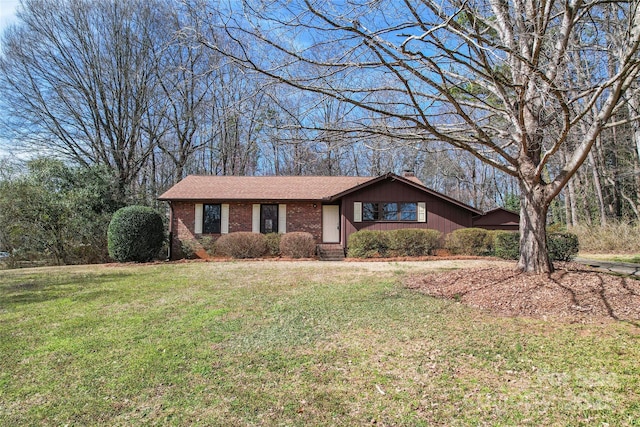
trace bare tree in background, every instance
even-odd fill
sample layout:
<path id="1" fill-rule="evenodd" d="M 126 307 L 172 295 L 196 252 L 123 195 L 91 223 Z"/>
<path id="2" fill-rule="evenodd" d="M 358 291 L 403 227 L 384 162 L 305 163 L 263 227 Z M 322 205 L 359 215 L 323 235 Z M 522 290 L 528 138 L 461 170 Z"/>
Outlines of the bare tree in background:
<path id="1" fill-rule="evenodd" d="M 167 7 L 165 10 L 166 18 L 163 22 L 164 28 L 162 32 L 168 36 L 166 43 L 158 43 L 156 52 L 158 65 L 155 69 L 162 95 L 155 112 L 163 117 L 162 136 L 157 139 L 158 147 L 174 166 L 174 182 L 181 180 L 195 152 L 202 148 L 206 142 L 202 135 L 201 129 L 206 127 L 206 111 L 213 99 L 215 90 L 212 76 L 223 66 L 224 58 L 210 51 L 205 51 L 192 40 L 187 17 L 177 9 Z"/>
<path id="2" fill-rule="evenodd" d="M 243 42 L 230 52 L 203 37 L 201 42 L 246 66 L 300 89 L 320 93 L 394 120 L 393 126 L 375 130 L 401 140 L 439 140 L 472 153 L 476 158 L 518 179 L 521 196 L 521 254 L 518 266 L 524 272 L 545 273 L 553 270 L 547 251 L 546 218 L 550 204 L 587 157 L 596 139 L 624 103 L 624 95 L 639 74 L 640 15 L 637 2 L 504 0 L 386 1 L 354 1 L 339 3 L 318 0 L 244 2 L 244 12 L 215 16 L 216 24 L 223 25 L 230 37 Z M 611 4 L 615 9 L 617 24 L 606 28 L 599 18 Z M 574 76 L 578 66 L 592 69 L 590 82 L 578 84 Z M 608 54 L 608 41 L 612 37 L 626 41 L 615 58 Z M 578 65 L 570 60 L 571 52 L 589 52 L 589 62 Z M 384 94 L 397 101 L 385 104 Z M 566 147 L 570 139 L 580 143 Z M 269 48 L 278 53 L 262 54 Z"/>
<path id="3" fill-rule="evenodd" d="M 73 0 L 50 1 L 44 0 L 23 0 L 18 10 L 19 24 L 4 33 L 3 54 L 0 60 L 0 83 L 7 108 L 6 115 L 13 122 L 11 127 L 21 141 L 40 152 L 64 156 L 82 164 L 105 164 L 116 173 L 121 196 L 125 197 L 128 185 L 135 179 L 154 147 L 153 134 L 146 131 L 157 127 L 147 117 L 156 102 L 157 86 L 155 44 L 163 41 L 156 31 L 162 8 L 158 7 L 160 1 L 127 0 L 123 1 Z"/>

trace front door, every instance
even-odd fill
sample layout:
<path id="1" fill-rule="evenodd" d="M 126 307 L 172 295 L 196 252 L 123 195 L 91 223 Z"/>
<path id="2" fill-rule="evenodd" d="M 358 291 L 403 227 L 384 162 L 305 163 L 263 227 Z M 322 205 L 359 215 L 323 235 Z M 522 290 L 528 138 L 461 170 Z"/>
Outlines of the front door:
<path id="1" fill-rule="evenodd" d="M 323 205 L 322 209 L 323 225 L 323 243 L 340 243 L 340 224 L 339 205 Z"/>

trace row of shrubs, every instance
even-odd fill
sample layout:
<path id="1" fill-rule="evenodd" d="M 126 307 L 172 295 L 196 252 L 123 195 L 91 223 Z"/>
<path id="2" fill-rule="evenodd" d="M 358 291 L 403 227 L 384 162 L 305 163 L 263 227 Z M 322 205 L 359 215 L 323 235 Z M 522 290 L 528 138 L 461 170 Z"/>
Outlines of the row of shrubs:
<path id="1" fill-rule="evenodd" d="M 186 257 L 193 257 L 198 249 L 204 249 L 211 255 L 221 255 L 236 258 L 258 258 L 266 255 L 296 258 L 307 258 L 315 255 L 316 244 L 312 234 L 305 232 L 293 232 L 282 235 L 275 233 L 265 235 L 251 232 L 236 232 L 220 236 L 217 240 L 204 238 L 197 242 L 184 242 L 182 249 Z M 119 210 L 114 215 L 108 230 L 108 242 L 109 256 L 118 261 L 148 261 L 156 257 L 164 241 L 164 228 L 161 215 L 152 209 L 140 206 L 131 206 Z M 442 241 L 440 232 L 428 229 L 399 229 L 390 231 L 361 230 L 350 235 L 348 243 L 348 256 L 359 258 L 432 255 Z M 486 256 L 495 256 L 507 259 L 517 259 L 519 255 L 519 236 L 518 232 L 494 231 L 476 228 L 457 229 L 448 235 L 444 247 L 454 254 Z M 579 243 L 576 233 L 548 233 L 548 245 L 550 258 L 555 261 L 569 261 L 578 253 Z"/>
<path id="2" fill-rule="evenodd" d="M 441 246 L 441 233 L 435 230 L 423 229 L 402 229 L 390 231 L 380 231 L 362 230 L 350 235 L 348 243 L 348 257 L 365 258 L 399 256 L 420 256 L 431 255 Z M 500 230 L 488 230 L 476 228 L 457 229 L 448 235 L 444 243 L 444 248 L 454 254 L 480 256 L 494 256 L 506 259 L 517 259 L 519 255 L 519 233 Z M 569 261 L 578 253 L 579 245 L 577 235 L 570 233 L 548 233 L 548 245 L 550 258 L 554 261 Z"/>
<path id="3" fill-rule="evenodd" d="M 348 256 L 356 258 L 367 258 L 397 256 L 418 256 L 431 255 L 439 246 L 441 235 L 439 231 L 428 229 L 397 229 L 399 230 L 384 231 L 362 230 L 350 235 L 348 242 Z"/>
<path id="4" fill-rule="evenodd" d="M 275 233 L 264 235 L 259 233 L 243 232 L 237 232 L 221 236 L 216 240 L 205 237 L 198 241 L 184 242 L 182 247 L 183 255 L 188 258 L 193 258 L 199 250 L 205 250 L 211 255 L 219 255 L 237 258 L 257 258 L 267 255 L 297 258 L 307 258 L 315 255 L 316 246 L 314 238 L 310 233 L 302 232 L 294 232 L 283 235 Z M 110 223 L 108 231 L 108 247 L 109 255 L 115 260 L 121 262 L 145 262 L 155 259 L 159 254 L 165 240 L 164 227 L 162 218 L 158 212 L 148 207 L 140 206 L 130 206 L 118 210 L 114 215 Z"/>
<path id="5" fill-rule="evenodd" d="M 182 243 L 182 253 L 187 258 L 193 258 L 200 247 L 211 256 L 225 256 L 238 259 L 258 258 L 265 256 L 281 256 L 293 258 L 307 258 L 315 256 L 316 244 L 312 234 L 305 232 L 292 232 L 285 234 L 272 233 L 264 234 L 249 232 L 235 232 L 223 235 L 216 239 L 205 237 L 197 241 L 187 241 Z"/>
<path id="6" fill-rule="evenodd" d="M 500 230 L 488 230 L 476 228 L 457 229 L 448 235 L 444 247 L 454 254 L 489 256 L 494 256 L 506 259 L 517 259 L 519 255 L 519 233 Z M 579 250 L 579 241 L 576 234 L 565 232 L 552 232 L 547 234 L 547 240 L 549 255 L 552 261 L 570 261 L 576 256 Z"/>

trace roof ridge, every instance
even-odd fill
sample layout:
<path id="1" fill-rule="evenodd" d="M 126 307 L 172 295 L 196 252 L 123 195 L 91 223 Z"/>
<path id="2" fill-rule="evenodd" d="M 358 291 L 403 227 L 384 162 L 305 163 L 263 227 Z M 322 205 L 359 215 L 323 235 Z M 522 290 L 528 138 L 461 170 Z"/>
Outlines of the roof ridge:
<path id="1" fill-rule="evenodd" d="M 371 179 L 376 177 L 371 176 L 357 175 L 216 175 L 194 174 L 188 174 L 183 180 L 190 177 L 211 178 L 324 178 L 338 178 Z"/>

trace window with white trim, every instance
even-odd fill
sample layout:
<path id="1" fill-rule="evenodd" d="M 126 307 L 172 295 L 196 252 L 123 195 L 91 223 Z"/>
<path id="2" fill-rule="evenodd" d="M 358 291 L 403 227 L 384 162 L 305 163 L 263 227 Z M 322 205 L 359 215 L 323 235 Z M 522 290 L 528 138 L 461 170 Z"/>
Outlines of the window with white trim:
<path id="1" fill-rule="evenodd" d="M 261 204 L 260 207 L 260 233 L 265 234 L 274 233 L 278 233 L 279 217 L 278 219 L 279 210 L 279 206 L 276 204 Z"/>
<path id="2" fill-rule="evenodd" d="M 362 221 L 418 221 L 418 202 L 362 202 Z"/>
<path id="3" fill-rule="evenodd" d="M 203 207 L 202 232 L 205 234 L 221 234 L 221 204 L 204 204 Z"/>

